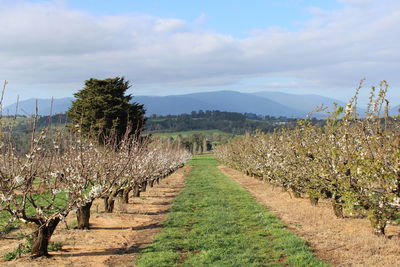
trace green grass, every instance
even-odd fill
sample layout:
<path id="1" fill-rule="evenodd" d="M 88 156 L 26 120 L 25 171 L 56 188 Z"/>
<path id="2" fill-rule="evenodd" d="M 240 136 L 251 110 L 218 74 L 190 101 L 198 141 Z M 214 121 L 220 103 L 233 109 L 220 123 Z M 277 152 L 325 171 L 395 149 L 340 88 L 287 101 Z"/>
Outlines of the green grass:
<path id="1" fill-rule="evenodd" d="M 10 222 L 11 216 L 7 211 L 0 211 L 0 234 L 6 234 L 10 232 L 15 229 L 18 229 L 20 225 L 19 221 Z M 63 192 L 58 193 L 52 205 L 53 209 L 49 210 L 45 210 L 44 212 L 48 212 L 49 214 L 63 208 L 68 202 L 67 198 L 67 194 Z M 42 206 L 47 206 L 50 202 L 52 195 L 51 193 L 46 193 L 39 195 L 32 195 L 37 205 Z M 34 216 L 36 213 L 36 209 L 28 202 L 26 209 L 27 216 Z M 17 201 L 21 201 L 21 197 L 17 197 Z"/>
<path id="2" fill-rule="evenodd" d="M 235 182 L 224 175 L 216 168 L 217 163 L 212 155 L 202 155 L 194 158 L 189 164 L 194 167 L 186 181 L 185 189 L 177 198 L 166 220 L 163 224 L 163 230 L 148 247 L 143 250 L 141 256 L 136 262 L 136 266 L 330 266 L 314 257 L 305 242 L 291 232 L 271 213 L 262 205 L 254 201 L 251 195 Z"/>
<path id="3" fill-rule="evenodd" d="M 26 238 L 26 242 L 17 246 L 14 250 L 4 255 L 3 258 L 5 261 L 9 261 L 14 260 L 20 257 L 21 255 L 30 253 L 31 251 L 32 245 L 32 241 L 33 241 L 31 236 L 27 236 Z M 50 242 L 48 245 L 48 251 L 59 251 L 62 249 L 63 243 L 61 242 Z"/>
<path id="4" fill-rule="evenodd" d="M 15 229 L 19 228 L 19 223 L 15 221 L 16 222 L 10 222 L 11 217 L 8 212 L 5 211 L 1 211 L 0 214 L 0 235 L 9 233 L 10 232 Z"/>
<path id="5" fill-rule="evenodd" d="M 233 136 L 234 134 L 227 133 L 219 130 L 214 129 L 212 130 L 198 130 L 186 131 L 176 132 L 156 133 L 152 133 L 153 136 L 158 137 L 162 137 L 164 138 L 171 137 L 175 139 L 178 135 L 185 136 L 190 136 L 196 134 L 202 134 L 207 135 L 218 134 L 224 136 Z"/>
<path id="6" fill-rule="evenodd" d="M 15 126 L 21 124 L 26 124 L 28 123 L 30 118 L 25 117 L 21 117 L 17 116 L 15 119 L 12 115 L 11 117 L 2 117 L 1 120 L 3 126 L 11 126 L 9 125 Z"/>

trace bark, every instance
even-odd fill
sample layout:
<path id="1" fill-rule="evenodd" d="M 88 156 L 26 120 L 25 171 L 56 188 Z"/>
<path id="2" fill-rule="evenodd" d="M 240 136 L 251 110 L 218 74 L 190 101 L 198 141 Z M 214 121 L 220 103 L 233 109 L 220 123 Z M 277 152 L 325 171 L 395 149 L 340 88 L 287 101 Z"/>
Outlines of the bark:
<path id="1" fill-rule="evenodd" d="M 311 205 L 316 206 L 318 205 L 319 198 L 317 197 L 310 197 L 310 201 Z"/>
<path id="2" fill-rule="evenodd" d="M 374 211 L 372 216 L 370 217 L 370 221 L 373 228 L 373 233 L 380 236 L 385 235 L 385 230 L 387 223 L 387 219 L 378 212 L 380 211 Z"/>
<path id="3" fill-rule="evenodd" d="M 104 198 L 104 202 L 105 210 L 106 213 L 112 213 L 114 209 L 115 200 L 117 196 L 123 193 L 123 190 L 119 189 L 115 189 L 112 193 Z"/>
<path id="4" fill-rule="evenodd" d="M 35 231 L 32 235 L 32 241 L 31 256 L 35 258 L 38 257 L 49 256 L 48 251 L 48 246 L 50 239 L 60 220 L 59 218 L 54 218 L 39 226 L 38 227 L 37 231 Z"/>
<path id="5" fill-rule="evenodd" d="M 140 197 L 140 189 L 138 184 L 135 184 L 133 187 L 133 196 L 136 197 Z"/>
<path id="6" fill-rule="evenodd" d="M 154 185 L 155 180 L 154 179 L 150 181 L 150 187 L 153 187 Z"/>
<path id="7" fill-rule="evenodd" d="M 90 211 L 93 201 L 92 201 L 88 203 L 78 209 L 76 213 L 77 217 L 77 229 L 89 229 Z"/>
<path id="8" fill-rule="evenodd" d="M 297 198 L 301 198 L 301 193 L 296 190 L 295 188 L 291 187 L 292 192 L 294 197 Z"/>
<path id="9" fill-rule="evenodd" d="M 123 190 L 123 192 L 122 199 L 123 203 L 128 204 L 129 202 L 129 194 L 131 190 L 131 188 L 127 188 Z"/>
<path id="10" fill-rule="evenodd" d="M 105 210 L 106 213 L 112 213 L 114 208 L 115 201 L 114 197 L 110 196 L 112 197 L 107 196 L 104 200 Z"/>
<path id="11" fill-rule="evenodd" d="M 107 211 L 108 207 L 108 201 L 109 197 L 107 196 L 105 197 L 104 198 L 104 205 L 105 213 Z"/>
<path id="12" fill-rule="evenodd" d="M 344 218 L 343 211 L 343 206 L 340 200 L 338 199 L 334 199 L 333 203 L 332 201 L 332 206 L 335 216 L 339 218 Z"/>
<path id="13" fill-rule="evenodd" d="M 147 186 L 147 181 L 144 181 L 141 185 L 141 192 L 146 192 Z"/>

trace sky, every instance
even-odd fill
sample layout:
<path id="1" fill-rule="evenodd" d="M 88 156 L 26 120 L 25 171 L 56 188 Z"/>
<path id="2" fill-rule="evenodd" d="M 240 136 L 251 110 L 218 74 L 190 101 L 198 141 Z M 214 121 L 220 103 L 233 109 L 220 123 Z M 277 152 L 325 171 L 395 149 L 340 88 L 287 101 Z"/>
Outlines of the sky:
<path id="1" fill-rule="evenodd" d="M 164 95 L 223 90 L 231 90 L 244 92 L 275 91 L 298 94 L 318 94 L 346 101 L 350 99 L 360 79 L 366 78 L 364 93 L 372 85 L 376 85 L 382 80 L 387 80 L 390 86 L 389 93 L 394 106 L 400 103 L 400 26 L 400 1 L 396 0 L 218 0 L 145 0 L 0 0 L 0 80 L 8 80 L 4 101 L 5 105 L 15 102 L 18 94 L 21 99 L 36 98 L 69 97 L 82 88 L 86 79 L 93 78 L 103 79 L 108 77 L 123 76 L 133 85 L 130 91 L 133 95 Z"/>

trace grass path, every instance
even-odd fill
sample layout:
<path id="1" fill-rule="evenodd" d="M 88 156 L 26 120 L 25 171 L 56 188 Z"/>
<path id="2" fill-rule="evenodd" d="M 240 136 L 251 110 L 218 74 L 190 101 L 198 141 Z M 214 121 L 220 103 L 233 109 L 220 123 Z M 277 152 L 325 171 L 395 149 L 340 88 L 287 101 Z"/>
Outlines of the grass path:
<path id="1" fill-rule="evenodd" d="M 136 261 L 136 266 L 330 266 L 314 257 L 304 241 L 288 230 L 284 226 L 278 219 L 263 206 L 255 201 L 241 186 L 224 175 L 216 168 L 217 162 L 211 155 L 195 157 L 189 164 L 193 165 L 190 175 L 186 181 L 185 189 L 177 198 L 166 220 L 163 224 L 163 230 L 147 248 L 142 251 L 142 256 Z"/>

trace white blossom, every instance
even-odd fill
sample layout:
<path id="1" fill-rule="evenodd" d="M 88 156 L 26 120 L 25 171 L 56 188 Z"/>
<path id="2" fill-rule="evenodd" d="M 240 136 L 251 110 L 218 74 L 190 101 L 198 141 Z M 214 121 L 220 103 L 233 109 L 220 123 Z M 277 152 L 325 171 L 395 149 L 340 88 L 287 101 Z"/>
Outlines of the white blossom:
<path id="1" fill-rule="evenodd" d="M 19 184 L 23 182 L 24 180 L 24 178 L 18 175 L 18 177 L 17 175 L 14 179 L 17 184 Z"/>

